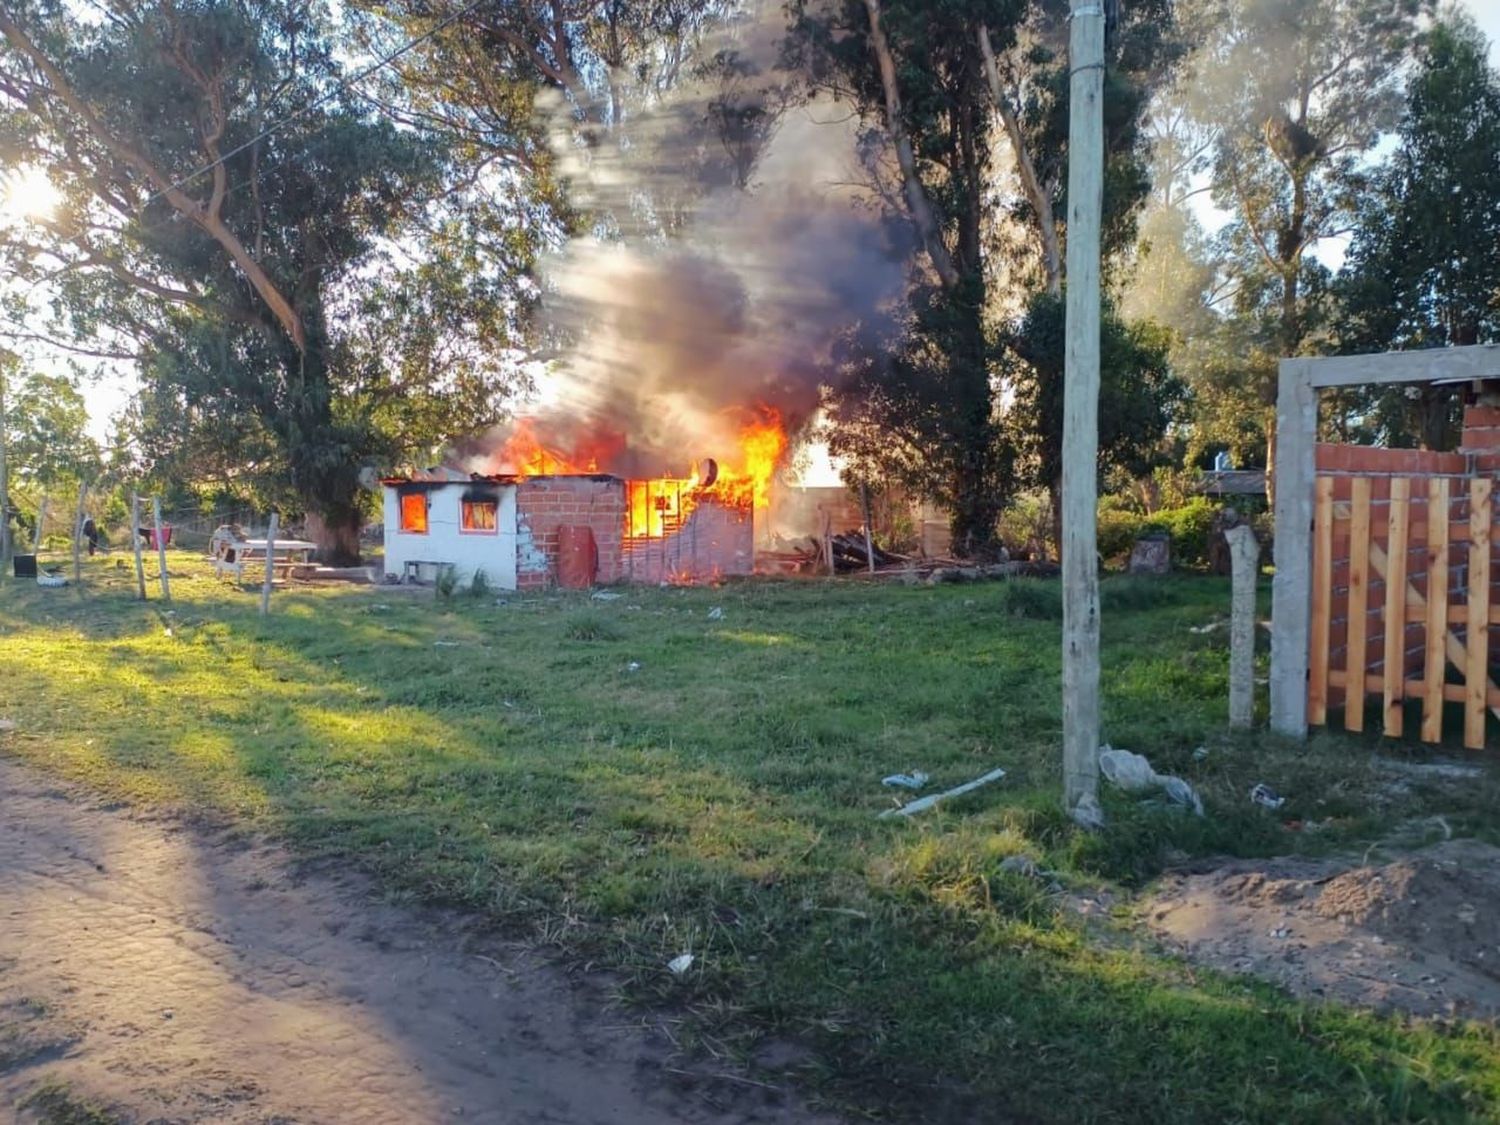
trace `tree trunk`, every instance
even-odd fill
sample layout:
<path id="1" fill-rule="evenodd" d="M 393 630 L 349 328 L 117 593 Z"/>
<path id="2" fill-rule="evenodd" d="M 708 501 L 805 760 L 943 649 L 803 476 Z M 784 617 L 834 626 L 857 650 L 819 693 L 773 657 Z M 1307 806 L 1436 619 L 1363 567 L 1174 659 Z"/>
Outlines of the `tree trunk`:
<path id="1" fill-rule="evenodd" d="M 955 469 L 953 518 L 951 526 L 953 551 L 960 556 L 983 557 L 994 554 L 998 546 L 997 533 L 1003 497 L 995 466 L 996 439 L 986 355 L 984 329 L 978 305 L 962 290 L 952 296 L 954 310 L 960 319 L 949 359 L 950 382 L 958 413 L 955 432 L 960 453 Z"/>
<path id="2" fill-rule="evenodd" d="M 306 514 L 306 531 L 311 540 L 318 544 L 318 560 L 328 566 L 355 566 L 361 562 L 360 532 L 362 525 L 362 516 L 356 504 L 325 504 L 316 509 L 310 507 Z"/>
<path id="3" fill-rule="evenodd" d="M 1041 183 L 1021 129 L 1010 94 L 1001 79 L 987 28 L 982 23 L 977 34 L 990 93 L 1016 157 L 1019 176 L 1024 191 L 1035 215 L 1041 250 L 1045 284 L 1048 292 L 1056 297 L 1062 293 L 1062 255 L 1050 190 Z"/>
<path id="4" fill-rule="evenodd" d="M 9 491 L 9 476 L 7 454 L 7 422 L 5 393 L 6 389 L 4 371 L 0 369 L 0 581 L 10 572 L 12 549 L 12 530 Z"/>

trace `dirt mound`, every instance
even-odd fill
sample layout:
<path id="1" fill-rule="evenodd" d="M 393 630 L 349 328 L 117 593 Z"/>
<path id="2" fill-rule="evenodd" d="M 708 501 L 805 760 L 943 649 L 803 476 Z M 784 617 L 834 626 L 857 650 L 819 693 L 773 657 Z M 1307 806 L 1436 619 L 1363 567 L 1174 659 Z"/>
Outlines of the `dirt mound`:
<path id="1" fill-rule="evenodd" d="M 1300 995 L 1332 998 L 1357 1005 L 1429 1015 L 1500 1016 L 1500 849 L 1474 841 L 1456 840 L 1380 865 L 1298 860 L 1236 861 L 1209 873 L 1172 877 L 1145 906 L 1146 923 L 1159 937 L 1193 959 L 1223 969 L 1264 977 Z"/>

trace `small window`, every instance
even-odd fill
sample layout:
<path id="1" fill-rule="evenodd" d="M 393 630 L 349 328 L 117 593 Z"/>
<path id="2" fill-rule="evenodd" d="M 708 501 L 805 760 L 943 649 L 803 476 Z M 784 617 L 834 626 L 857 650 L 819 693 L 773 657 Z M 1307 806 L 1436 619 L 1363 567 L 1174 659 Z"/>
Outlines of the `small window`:
<path id="1" fill-rule="evenodd" d="M 496 534 L 498 530 L 498 502 L 493 500 L 462 500 L 461 505 L 461 531 L 472 533 Z"/>
<path id="2" fill-rule="evenodd" d="M 414 533 L 425 534 L 428 530 L 428 516 L 426 495 L 422 492 L 409 492 L 400 495 L 400 530 L 405 533 Z"/>

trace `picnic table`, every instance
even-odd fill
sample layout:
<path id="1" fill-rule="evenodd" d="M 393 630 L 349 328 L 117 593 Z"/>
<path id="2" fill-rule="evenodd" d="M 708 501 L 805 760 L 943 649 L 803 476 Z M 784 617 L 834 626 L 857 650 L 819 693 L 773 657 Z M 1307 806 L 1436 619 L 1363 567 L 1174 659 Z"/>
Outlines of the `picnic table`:
<path id="1" fill-rule="evenodd" d="M 312 568 L 311 554 L 318 548 L 316 543 L 298 539 L 276 539 L 273 545 L 263 538 L 225 538 L 216 541 L 213 559 L 217 575 L 231 574 L 236 581 L 243 582 L 248 567 L 253 578 L 263 575 L 268 549 L 271 554 L 273 571 L 278 579 L 287 580 L 298 570 Z"/>

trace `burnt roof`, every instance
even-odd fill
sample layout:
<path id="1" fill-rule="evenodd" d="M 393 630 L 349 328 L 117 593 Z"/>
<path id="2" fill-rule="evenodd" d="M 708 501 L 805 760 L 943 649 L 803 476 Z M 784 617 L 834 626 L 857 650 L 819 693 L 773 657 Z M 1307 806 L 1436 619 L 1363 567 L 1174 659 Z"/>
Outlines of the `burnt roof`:
<path id="1" fill-rule="evenodd" d="M 409 475 L 381 478 L 380 483 L 386 486 L 414 485 L 431 486 L 478 483 L 503 484 L 529 480 L 578 479 L 603 482 L 623 479 L 613 474 L 603 473 L 571 473 L 537 474 L 504 473 L 496 474 L 466 473 L 460 470 L 442 467 L 413 471 Z"/>

